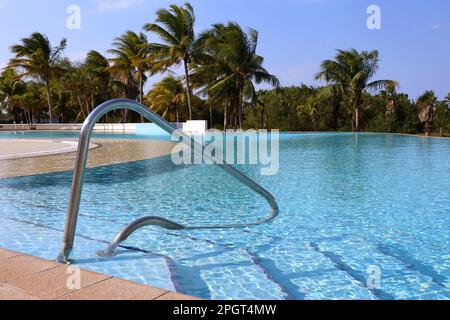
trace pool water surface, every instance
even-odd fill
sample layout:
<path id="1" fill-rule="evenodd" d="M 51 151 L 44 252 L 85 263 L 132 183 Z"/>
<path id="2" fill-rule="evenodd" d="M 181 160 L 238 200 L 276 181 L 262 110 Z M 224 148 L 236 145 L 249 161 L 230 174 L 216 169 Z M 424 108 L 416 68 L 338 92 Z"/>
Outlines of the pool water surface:
<path id="1" fill-rule="evenodd" d="M 280 216 L 270 223 L 248 229 L 171 231 L 148 227 L 132 235 L 116 257 L 100 258 L 94 254 L 112 240 L 117 232 L 134 219 L 149 215 L 158 215 L 186 225 L 203 225 L 254 222 L 267 215 L 269 208 L 263 199 L 215 166 L 175 166 L 168 156 L 155 159 L 89 169 L 86 175 L 73 258 L 79 266 L 131 280 L 208 299 L 450 299 L 450 139 L 428 139 L 402 135 L 364 134 L 282 134 L 280 144 L 280 171 L 275 176 L 261 176 L 259 166 L 237 166 L 245 173 L 275 195 L 280 207 Z M 72 172 L 59 173 L 4 179 L 0 179 L 0 246 L 49 259 L 57 258 L 61 241 L 70 191 Z"/>

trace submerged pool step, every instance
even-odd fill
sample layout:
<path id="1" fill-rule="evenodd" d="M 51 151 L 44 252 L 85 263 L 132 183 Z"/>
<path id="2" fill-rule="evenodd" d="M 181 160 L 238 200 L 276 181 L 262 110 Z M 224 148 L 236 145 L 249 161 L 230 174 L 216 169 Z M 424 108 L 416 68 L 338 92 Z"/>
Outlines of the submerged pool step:
<path id="1" fill-rule="evenodd" d="M 379 268 L 380 274 L 381 287 L 373 289 L 370 291 L 380 299 L 412 299 L 419 298 L 423 295 L 437 298 L 441 296 L 445 296 L 450 297 L 450 292 L 445 286 L 445 277 L 441 276 L 430 267 L 412 258 L 412 256 L 403 251 L 394 249 L 388 247 L 390 246 L 373 243 L 364 238 L 352 235 L 340 240 L 332 239 L 322 239 L 312 244 L 317 250 L 328 257 L 341 269 L 366 286 L 369 278 L 373 275 L 372 267 Z"/>
<path id="2" fill-rule="evenodd" d="M 164 131 L 182 141 L 188 147 L 200 152 L 221 169 L 266 200 L 271 210 L 269 215 L 256 221 L 250 222 L 244 222 L 240 221 L 230 224 L 225 223 L 216 225 L 192 225 L 184 226 L 168 220 L 158 217 L 147 217 L 130 223 L 101 254 L 104 255 L 111 255 L 119 243 L 124 240 L 135 231 L 148 224 L 148 222 L 157 220 L 158 226 L 163 228 L 181 230 L 236 229 L 240 229 L 262 225 L 275 219 L 279 214 L 279 209 L 278 204 L 274 196 L 262 186 L 234 167 L 226 162 L 225 159 L 217 159 L 204 153 L 205 147 L 191 136 L 179 131 L 170 123 L 156 113 L 150 110 L 145 106 L 131 99 L 115 99 L 103 103 L 93 110 L 86 119 L 82 127 L 79 140 L 71 191 L 63 238 L 61 251 L 57 258 L 58 262 L 65 263 L 70 262 L 69 258 L 74 245 L 82 191 L 84 182 L 84 173 L 86 169 L 91 135 L 95 125 L 99 120 L 109 112 L 121 109 L 134 111 L 154 123 Z"/>

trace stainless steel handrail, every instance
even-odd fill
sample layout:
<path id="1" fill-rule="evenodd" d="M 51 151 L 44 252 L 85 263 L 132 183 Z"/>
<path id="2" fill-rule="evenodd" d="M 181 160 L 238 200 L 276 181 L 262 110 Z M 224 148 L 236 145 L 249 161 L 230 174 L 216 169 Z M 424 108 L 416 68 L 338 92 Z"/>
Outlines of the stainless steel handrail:
<path id="1" fill-rule="evenodd" d="M 57 259 L 60 262 L 65 263 L 69 262 L 69 257 L 73 248 L 79 210 L 85 169 L 88 155 L 90 138 L 95 125 L 103 116 L 112 111 L 120 109 L 126 109 L 134 111 L 138 113 L 154 123 L 171 135 L 176 129 L 167 121 L 143 105 L 133 100 L 127 99 L 116 99 L 104 103 L 94 109 L 85 121 L 82 127 L 80 135 L 73 179 L 70 200 L 64 232 L 64 236 L 61 251 Z M 164 228 L 180 230 L 207 229 L 242 228 L 259 225 L 273 220 L 279 213 L 278 205 L 273 195 L 254 181 L 230 165 L 226 164 L 225 162 L 217 163 L 218 159 L 214 159 L 217 165 L 223 169 L 231 175 L 267 200 L 271 208 L 272 212 L 269 216 L 254 223 L 204 226 L 183 226 L 162 218 L 156 217 L 147 217 L 134 222 L 127 226 L 116 238 L 110 246 L 110 247 L 123 241 L 133 232 L 142 227 L 148 225 L 157 225 Z M 184 142 L 188 142 L 196 148 L 204 148 L 192 138 L 177 131 L 178 136 L 182 137 Z"/>

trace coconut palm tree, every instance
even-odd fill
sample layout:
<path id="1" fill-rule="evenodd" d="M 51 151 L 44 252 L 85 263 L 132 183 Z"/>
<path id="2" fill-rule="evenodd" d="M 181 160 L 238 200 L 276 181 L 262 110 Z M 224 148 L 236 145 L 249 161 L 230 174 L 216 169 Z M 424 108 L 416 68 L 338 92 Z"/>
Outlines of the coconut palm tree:
<path id="1" fill-rule="evenodd" d="M 24 83 L 25 87 L 23 91 L 18 94 L 13 96 L 12 99 L 20 108 L 22 112 L 24 118 L 30 129 L 35 128 L 35 113 L 41 111 L 44 104 L 45 106 L 45 96 L 42 92 L 43 87 L 41 83 L 31 82 Z"/>
<path id="2" fill-rule="evenodd" d="M 259 114 L 259 129 L 266 129 L 267 118 L 266 111 L 267 104 L 265 100 L 264 100 L 262 96 L 264 91 L 260 90 L 258 91 L 257 91 L 252 103 L 253 108 L 256 113 Z"/>
<path id="3" fill-rule="evenodd" d="M 227 130 L 229 124 L 234 125 L 235 129 L 237 126 L 237 119 L 236 104 L 239 93 L 235 85 L 232 81 L 224 82 L 219 85 L 213 85 L 219 78 L 232 73 L 232 71 L 226 63 L 225 61 L 220 61 L 213 52 L 213 47 L 208 50 L 210 54 L 204 54 L 201 60 L 195 69 L 192 78 L 194 88 L 201 88 L 199 93 L 208 98 L 208 104 L 211 109 L 213 105 L 223 107 L 223 117 L 224 121 L 223 126 L 224 130 Z M 231 113 L 230 121 L 228 121 L 229 115 Z M 232 110 L 229 112 L 230 107 Z"/>
<path id="4" fill-rule="evenodd" d="M 334 84 L 332 85 L 328 85 L 320 88 L 317 97 L 318 100 L 331 105 L 332 113 L 330 119 L 329 125 L 332 130 L 337 131 L 338 129 L 338 122 L 339 116 L 341 112 L 341 108 L 344 101 L 345 89 L 339 84 Z"/>
<path id="5" fill-rule="evenodd" d="M 66 47 L 66 39 L 61 40 L 58 46 L 54 47 L 51 44 L 49 40 L 45 35 L 35 32 L 30 37 L 21 39 L 21 44 L 16 44 L 11 47 L 11 52 L 16 56 L 10 60 L 8 66 L 11 67 L 20 69 L 22 77 L 31 77 L 43 82 L 46 90 L 50 122 L 52 122 L 52 105 L 50 87 L 50 82 L 54 73 L 54 67 L 57 61 Z"/>
<path id="6" fill-rule="evenodd" d="M 379 54 L 378 50 L 358 52 L 355 48 L 348 51 L 338 50 L 334 60 L 326 60 L 322 62 L 320 72 L 316 74 L 316 79 L 325 81 L 330 84 L 341 86 L 344 90 L 352 95 L 352 103 L 353 113 L 352 126 L 357 133 L 360 129 L 359 118 L 360 107 L 363 102 L 363 93 L 368 90 L 376 90 L 390 86 L 396 87 L 400 84 L 393 80 L 382 80 L 370 81 L 375 75 L 379 67 Z"/>
<path id="7" fill-rule="evenodd" d="M 312 127 L 312 128 L 315 132 L 316 126 L 316 121 L 318 113 L 317 108 L 316 109 L 318 100 L 315 96 L 309 96 L 303 105 L 298 106 L 298 113 L 301 115 L 306 115 L 311 123 Z"/>
<path id="8" fill-rule="evenodd" d="M 199 51 L 200 44 L 195 34 L 194 25 L 195 27 L 195 14 L 192 6 L 186 2 L 183 6 L 171 5 L 169 9 L 161 9 L 157 11 L 156 23 L 149 23 L 144 26 L 145 30 L 154 33 L 160 37 L 164 43 L 160 44 L 152 44 L 151 49 L 156 58 L 155 67 L 156 70 L 164 71 L 173 66 L 183 64 L 186 84 L 187 98 L 189 114 L 189 119 L 192 119 L 192 89 L 190 79 L 190 66 L 194 61 Z"/>
<path id="9" fill-rule="evenodd" d="M 216 96 L 224 96 L 233 104 L 235 119 L 237 115 L 239 128 L 243 129 L 243 111 L 244 101 L 252 99 L 256 94 L 255 85 L 264 82 L 270 83 L 273 87 L 279 87 L 279 81 L 276 76 L 272 75 L 263 67 L 264 59 L 256 53 L 258 42 L 258 32 L 250 28 L 247 33 L 236 23 L 228 23 L 227 25 L 221 24 L 217 24 L 213 25 L 212 29 L 202 34 L 199 41 L 204 45 L 205 54 L 199 59 L 200 63 L 195 72 L 195 78 L 207 80 L 204 89 L 207 93 Z"/>
<path id="10" fill-rule="evenodd" d="M 110 94 L 110 86 L 111 76 L 108 70 L 110 66 L 108 60 L 103 55 L 96 51 L 89 51 L 85 61 L 83 67 L 84 72 L 86 73 L 91 85 L 91 104 L 93 109 L 95 106 L 95 99 L 99 99 L 102 101 L 108 99 Z"/>
<path id="11" fill-rule="evenodd" d="M 2 104 L 6 104 L 10 97 L 15 94 L 23 88 L 24 82 L 20 78 L 15 69 L 11 68 L 6 68 L 0 76 L 0 95 Z"/>
<path id="12" fill-rule="evenodd" d="M 139 90 L 139 99 L 141 103 L 143 100 L 143 89 L 145 82 L 147 79 L 146 73 L 150 68 L 150 62 L 148 42 L 147 37 L 142 32 L 139 35 L 132 31 L 127 31 L 122 36 L 115 38 L 113 44 L 113 49 L 107 51 L 115 57 L 110 60 L 112 64 L 110 70 L 117 75 L 124 82 L 126 89 L 126 96 L 134 100 L 136 92 L 136 84 L 138 84 Z"/>
<path id="13" fill-rule="evenodd" d="M 17 104 L 14 98 L 18 95 L 22 94 L 25 90 L 25 82 L 21 80 L 15 69 L 11 68 L 6 68 L 0 76 L 0 110 L 5 112 L 12 113 L 17 115 Z"/>
<path id="14" fill-rule="evenodd" d="M 186 104 L 186 94 L 181 79 L 172 76 L 168 76 L 159 82 L 155 84 L 146 97 L 146 104 L 150 106 L 152 110 L 160 114 L 164 117 L 169 116 L 170 119 L 179 122 L 180 117 L 179 116 L 181 106 Z"/>
<path id="15" fill-rule="evenodd" d="M 65 59 L 61 62 L 61 66 L 65 71 L 61 77 L 57 84 L 57 88 L 60 93 L 67 92 L 71 105 L 78 105 L 77 116 L 77 120 L 82 119 L 84 120 L 89 114 L 92 108 L 91 93 L 95 90 L 83 65 L 79 63 L 72 63 L 69 59 Z"/>

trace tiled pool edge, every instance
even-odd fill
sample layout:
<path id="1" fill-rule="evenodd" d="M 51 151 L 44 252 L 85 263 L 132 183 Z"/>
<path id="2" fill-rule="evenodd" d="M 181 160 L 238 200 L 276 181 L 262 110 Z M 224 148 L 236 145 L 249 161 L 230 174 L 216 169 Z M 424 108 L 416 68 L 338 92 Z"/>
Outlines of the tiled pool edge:
<path id="1" fill-rule="evenodd" d="M 68 288 L 68 280 L 73 271 L 67 269 L 67 265 L 60 264 L 54 261 L 46 260 L 29 255 L 2 248 L 0 248 L 0 300 L 199 300 L 197 298 L 153 287 L 82 269 L 80 270 L 81 280 L 81 288 L 72 290 Z"/>

